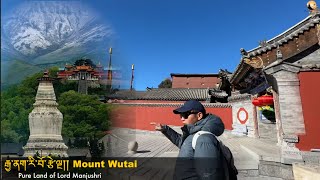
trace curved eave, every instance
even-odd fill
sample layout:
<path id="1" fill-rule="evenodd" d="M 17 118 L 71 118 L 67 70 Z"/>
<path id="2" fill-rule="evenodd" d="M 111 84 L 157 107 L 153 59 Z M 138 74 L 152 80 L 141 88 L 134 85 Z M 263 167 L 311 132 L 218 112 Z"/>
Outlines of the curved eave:
<path id="1" fill-rule="evenodd" d="M 240 64 L 238 65 L 236 69 L 232 75 L 230 79 L 230 83 L 233 84 L 233 85 L 238 83 L 239 81 L 243 76 L 244 75 L 248 72 L 251 67 L 251 66 L 245 63 L 241 60 Z"/>
<path id="2" fill-rule="evenodd" d="M 262 47 L 260 46 L 253 49 L 249 51 L 247 51 L 247 55 L 249 58 L 252 57 L 261 56 L 266 53 L 275 49 L 279 46 L 283 46 L 290 41 L 314 27 L 318 24 L 320 23 L 320 14 L 319 12 L 317 13 L 309 16 L 284 32 L 273 38 L 267 41 L 266 46 Z M 234 85 L 238 83 L 249 70 L 251 66 L 243 62 L 241 57 L 241 60 L 239 64 L 234 72 L 230 78 L 230 83 Z M 292 55 L 288 56 L 286 57 L 288 58 Z M 271 60 L 270 63 L 272 62 Z"/>
<path id="3" fill-rule="evenodd" d="M 249 57 L 253 57 L 265 53 L 282 45 L 293 39 L 311 28 L 316 26 L 320 21 L 320 13 L 316 13 L 318 14 L 311 15 L 306 18 L 295 25 L 284 32 L 273 38 L 267 41 L 267 45 L 263 47 L 259 46 L 251 50 L 247 51 Z"/>

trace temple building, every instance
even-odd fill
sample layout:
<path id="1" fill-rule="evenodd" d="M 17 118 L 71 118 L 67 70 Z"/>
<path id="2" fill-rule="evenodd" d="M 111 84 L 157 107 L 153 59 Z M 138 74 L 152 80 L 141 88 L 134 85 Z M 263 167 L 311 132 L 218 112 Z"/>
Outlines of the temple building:
<path id="1" fill-rule="evenodd" d="M 251 50 L 240 49 L 242 56 L 239 64 L 233 73 L 223 70 L 216 74 L 171 74 L 173 82 L 172 88 L 157 89 L 149 88 L 145 91 L 120 91 L 108 97 L 110 102 L 122 104 L 126 113 L 135 112 L 132 120 L 135 124 L 131 126 L 122 121 L 120 116 L 114 125 L 133 128 L 151 130 L 147 122 L 154 115 L 165 124 L 179 125 L 179 122 L 167 121 L 165 119 L 175 119 L 170 114 L 173 108 L 178 106 L 186 100 L 193 99 L 201 101 L 211 112 L 221 116 L 228 129 L 232 129 L 232 133 L 236 135 L 253 137 L 266 141 L 281 149 L 281 163 L 290 163 L 302 160 L 301 151 L 318 151 L 320 147 L 320 141 L 315 137 L 320 137 L 317 105 L 320 101 L 319 89 L 320 79 L 320 14 L 314 1 L 309 1 L 308 6 L 310 13 L 307 17 L 292 27 L 267 41 L 262 41 L 259 46 Z"/>
<path id="2" fill-rule="evenodd" d="M 74 65 L 66 64 L 64 68 L 59 68 L 58 77 L 59 78 L 63 81 L 76 81 L 78 84 L 78 92 L 80 93 L 87 94 L 88 92 L 88 87 L 100 87 L 101 85 L 110 86 L 117 88 L 121 85 L 121 74 L 119 70 L 115 68 L 109 67 L 103 67 L 100 63 L 96 66 L 92 64 L 88 63 L 84 63 L 81 65 Z"/>
<path id="3" fill-rule="evenodd" d="M 112 48 L 109 48 L 109 58 L 108 67 L 103 67 L 100 62 L 96 65 L 89 59 L 82 59 L 78 60 L 72 65 L 66 64 L 64 68 L 59 68 L 58 77 L 63 81 L 76 81 L 78 85 L 78 93 L 88 94 L 88 88 L 91 87 L 96 88 L 94 87 L 106 86 L 110 90 L 114 88 L 120 89 L 120 87 L 123 83 L 120 70 L 112 66 Z"/>
<path id="4" fill-rule="evenodd" d="M 172 88 L 151 88 L 147 87 L 145 91 L 139 91 L 125 90 L 119 91 L 114 94 L 107 96 L 111 100 L 115 99 L 120 100 L 126 100 L 126 102 L 137 102 L 141 101 L 148 102 L 157 102 L 162 101 L 166 102 L 170 101 L 177 102 L 182 102 L 187 100 L 192 99 L 198 100 L 205 103 L 226 102 L 228 97 L 231 93 L 230 83 L 227 80 L 231 74 L 229 71 L 221 69 L 218 74 L 185 74 L 171 73 L 172 84 Z"/>
<path id="5" fill-rule="evenodd" d="M 99 79 L 107 78 L 107 77 L 103 72 L 102 67 L 99 62 L 95 69 L 93 66 L 94 65 L 86 64 L 85 63 L 81 65 L 72 65 L 66 64 L 64 68 L 60 68 L 58 74 L 58 78 L 59 78 L 65 81 L 67 80 L 70 81 L 77 81 L 78 83 L 78 92 L 80 93 L 87 94 L 88 88 L 89 87 L 100 87 Z"/>
<path id="6" fill-rule="evenodd" d="M 296 160 L 301 160 L 301 150 L 306 151 L 320 150 L 319 131 L 320 125 L 317 105 L 320 100 L 319 90 L 320 78 L 320 12 L 314 7 L 308 7 L 310 10 L 310 15 L 284 32 L 267 41 L 261 42 L 259 46 L 253 49 L 248 51 L 241 49 L 242 58 L 235 71 L 229 79 L 233 90 L 232 94 L 228 99 L 228 103 L 232 104 L 233 128 L 234 133 L 268 140 L 281 147 L 282 151 L 282 163 L 289 163 Z"/>
<path id="7" fill-rule="evenodd" d="M 172 81 L 172 88 L 149 88 L 145 91 L 120 91 L 108 96 L 108 103 L 113 103 L 118 106 L 112 113 L 112 126 L 118 128 L 143 131 L 143 133 L 152 132 L 155 128 L 149 124 L 153 122 L 169 125 L 179 131 L 183 125 L 181 121 L 172 111 L 183 104 L 187 100 L 193 99 L 201 102 L 209 113 L 213 113 L 222 119 L 226 130 L 231 130 L 224 134 L 226 139 L 238 143 L 228 144 L 236 152 L 235 156 L 241 165 L 239 169 L 249 178 L 250 174 L 287 179 L 293 179 L 294 169 L 300 164 L 319 165 L 320 140 L 320 126 L 318 105 L 320 98 L 320 13 L 314 1 L 309 1 L 308 6 L 310 13 L 306 18 L 291 27 L 287 30 L 266 41 L 262 41 L 259 46 L 251 50 L 240 49 L 242 56 L 238 65 L 232 74 L 226 70 L 222 70 L 217 74 L 171 74 Z M 250 162 L 244 160 L 247 156 Z M 308 174 L 304 173 L 301 177 Z M 236 144 L 240 145 L 232 147 Z"/>
<path id="8" fill-rule="evenodd" d="M 23 147 L 24 151 L 24 157 L 33 156 L 37 153 L 41 156 L 53 155 L 63 157 L 68 157 L 67 152 L 68 148 L 65 144 L 61 135 L 62 127 L 63 116 L 61 112 L 57 109 L 58 104 L 57 104 L 53 86 L 52 81 L 53 79 L 49 77 L 47 72 L 45 72 L 43 77 L 39 79 L 39 85 L 34 104 L 33 103 L 34 108 L 29 115 L 29 121 L 30 135 L 27 144 Z"/>
<path id="9" fill-rule="evenodd" d="M 153 130 L 149 123 L 155 121 L 155 117 L 161 123 L 177 126 L 181 126 L 181 120 L 177 119 L 175 114 L 172 113 L 172 110 L 182 105 L 186 101 L 192 99 L 200 101 L 206 108 L 208 113 L 213 113 L 219 116 L 223 119 L 226 129 L 231 130 L 232 128 L 232 116 L 230 104 L 226 103 L 229 94 L 231 94 L 230 83 L 228 87 L 227 77 L 231 75 L 227 70 L 220 70 L 219 74 L 214 74 L 215 81 L 207 84 L 208 87 L 203 87 L 200 80 L 197 84 L 198 79 L 203 80 L 206 76 L 211 78 L 212 74 L 171 74 L 173 81 L 173 85 L 185 80 L 189 78 L 189 82 L 194 82 L 192 87 L 175 86 L 172 88 L 148 88 L 144 91 L 122 90 L 108 96 L 108 103 L 114 103 L 119 105 L 117 109 L 113 111 L 112 123 L 114 127 L 120 127 L 147 130 Z"/>

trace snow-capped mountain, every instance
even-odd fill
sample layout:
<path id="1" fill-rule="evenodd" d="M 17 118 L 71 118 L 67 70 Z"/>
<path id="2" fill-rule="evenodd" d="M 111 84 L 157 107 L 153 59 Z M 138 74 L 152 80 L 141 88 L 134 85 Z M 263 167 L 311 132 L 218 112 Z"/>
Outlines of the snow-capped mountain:
<path id="1" fill-rule="evenodd" d="M 16 55 L 20 57 L 24 57 L 24 60 L 38 64 L 42 63 L 39 59 L 46 59 L 46 63 L 49 61 L 56 61 L 59 59 L 47 59 L 44 57 L 50 54 L 50 57 L 54 58 L 54 53 L 57 52 L 60 57 L 65 53 L 70 56 L 72 54 L 76 56 L 80 56 L 96 49 L 102 44 L 105 45 L 105 50 L 108 48 L 106 43 L 111 39 L 112 31 L 109 25 L 100 23 L 94 12 L 90 10 L 84 5 L 79 2 L 71 1 L 30 1 L 21 5 L 2 19 L 1 48 L 1 53 L 4 57 Z M 80 54 L 68 53 L 68 51 L 75 51 Z M 78 51 L 80 49 L 84 50 L 85 52 Z M 64 57 L 72 59 L 74 57 Z"/>
<path id="2" fill-rule="evenodd" d="M 83 57 L 92 59 L 95 62 L 104 60 L 100 58 L 105 57 L 113 34 L 111 27 L 107 24 L 102 22 L 102 17 L 99 18 L 94 11 L 90 9 L 84 4 L 78 1 L 27 1 L 9 12 L 2 14 L 1 23 L 1 85 L 8 85 L 18 83 L 27 76 L 51 66 L 56 66 L 63 67 L 66 62 L 71 63 L 78 59 Z"/>

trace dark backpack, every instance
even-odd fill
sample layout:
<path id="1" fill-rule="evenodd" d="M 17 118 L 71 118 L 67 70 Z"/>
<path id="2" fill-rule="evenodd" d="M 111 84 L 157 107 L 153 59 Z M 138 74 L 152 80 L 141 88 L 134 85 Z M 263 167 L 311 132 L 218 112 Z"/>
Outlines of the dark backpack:
<path id="1" fill-rule="evenodd" d="M 234 164 L 234 159 L 232 153 L 228 147 L 223 144 L 224 143 L 217 138 L 216 138 L 217 140 L 220 151 L 222 154 L 224 158 L 223 162 L 223 166 L 225 171 L 225 176 L 227 180 L 237 180 L 237 177 L 238 171 Z M 212 133 L 207 131 L 199 131 L 193 135 L 192 144 L 193 149 L 195 149 L 196 142 L 198 137 L 203 134 L 210 134 L 216 136 Z"/>

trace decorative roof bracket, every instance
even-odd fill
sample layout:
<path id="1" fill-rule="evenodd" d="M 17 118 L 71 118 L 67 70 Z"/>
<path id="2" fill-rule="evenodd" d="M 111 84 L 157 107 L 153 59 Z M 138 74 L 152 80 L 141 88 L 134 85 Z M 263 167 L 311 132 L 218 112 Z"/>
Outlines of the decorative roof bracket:
<path id="1" fill-rule="evenodd" d="M 256 69 L 262 68 L 263 66 L 263 61 L 258 55 L 257 57 L 245 58 L 243 60 L 245 63 L 251 66 Z"/>

